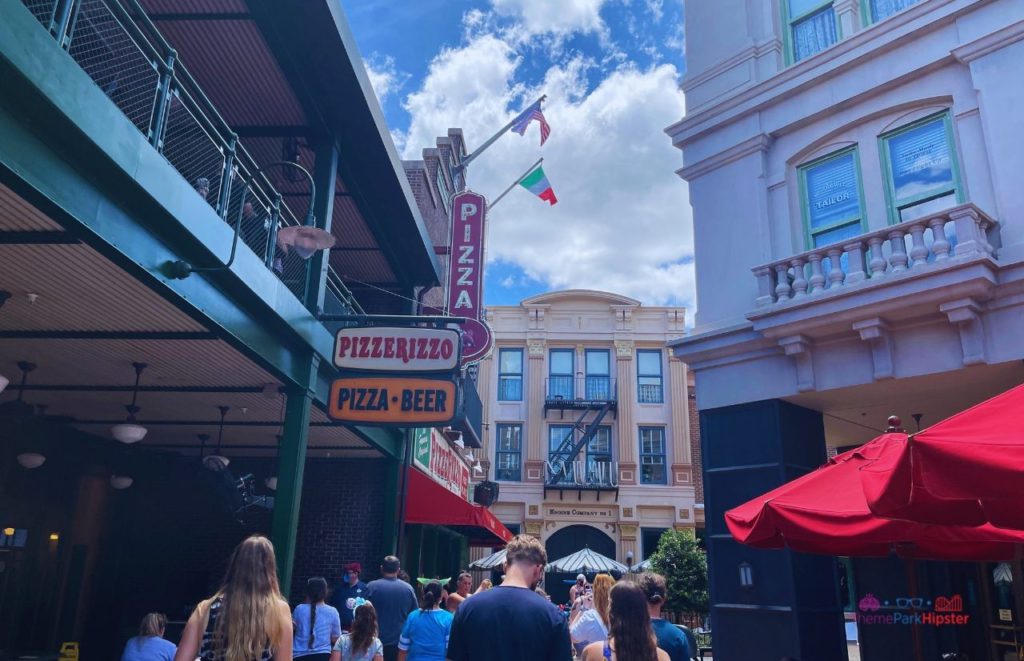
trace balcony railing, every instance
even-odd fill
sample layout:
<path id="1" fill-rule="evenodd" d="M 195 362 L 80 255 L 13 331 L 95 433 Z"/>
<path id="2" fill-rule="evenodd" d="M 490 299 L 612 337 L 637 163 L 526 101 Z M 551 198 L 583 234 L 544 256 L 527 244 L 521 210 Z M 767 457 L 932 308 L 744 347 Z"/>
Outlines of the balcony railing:
<path id="1" fill-rule="evenodd" d="M 259 167 L 180 61 L 175 51 L 151 23 L 142 8 L 130 0 L 23 0 L 24 4 L 117 107 L 229 226 L 240 223 L 239 236 L 299 299 L 303 296 L 307 277 L 307 263 L 292 251 L 287 254 L 276 245 L 277 229 L 301 223 L 263 172 L 253 179 L 242 203 L 244 184 Z M 334 271 L 328 273 L 328 295 L 350 309 L 362 311 L 351 293 Z"/>
<path id="2" fill-rule="evenodd" d="M 616 401 L 616 380 L 608 376 L 564 376 L 554 375 L 547 378 L 545 390 L 547 402 L 576 402 L 580 401 L 595 402 Z"/>
<path id="3" fill-rule="evenodd" d="M 842 242 L 814 249 L 752 269 L 758 284 L 757 306 L 761 307 L 804 299 L 867 281 L 881 281 L 907 271 L 922 271 L 953 258 L 994 255 L 992 240 L 998 223 L 972 204 L 963 204 L 934 215 L 904 222 L 866 233 Z"/>

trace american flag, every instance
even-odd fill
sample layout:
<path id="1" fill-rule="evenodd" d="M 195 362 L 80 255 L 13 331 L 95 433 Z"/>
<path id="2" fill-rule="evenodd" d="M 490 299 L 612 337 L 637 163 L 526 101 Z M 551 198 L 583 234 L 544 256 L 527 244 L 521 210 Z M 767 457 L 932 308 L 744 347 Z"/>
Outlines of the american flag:
<path id="1" fill-rule="evenodd" d="M 525 136 L 525 132 L 532 121 L 537 120 L 540 124 L 540 144 L 543 145 L 551 133 L 550 127 L 541 110 L 541 101 L 539 100 L 527 108 L 515 119 L 511 130 Z"/>

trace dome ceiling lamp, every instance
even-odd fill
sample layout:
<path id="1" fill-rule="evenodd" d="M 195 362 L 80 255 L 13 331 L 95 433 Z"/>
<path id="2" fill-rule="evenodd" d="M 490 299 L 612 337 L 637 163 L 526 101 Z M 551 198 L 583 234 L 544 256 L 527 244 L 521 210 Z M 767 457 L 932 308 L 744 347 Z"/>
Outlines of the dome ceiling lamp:
<path id="1" fill-rule="evenodd" d="M 217 471 L 225 469 L 229 465 L 230 460 L 222 454 L 222 446 L 224 427 L 226 414 L 231 408 L 223 405 L 218 407 L 220 414 L 218 441 L 216 448 L 213 453 L 203 458 L 203 466 L 210 470 Z"/>
<path id="2" fill-rule="evenodd" d="M 147 364 L 138 362 L 132 363 L 136 375 L 131 404 L 124 406 L 128 414 L 125 423 L 115 425 L 110 429 L 114 438 L 123 444 L 131 444 L 141 441 L 148 434 L 148 429 L 137 423 L 137 416 L 141 409 L 137 405 L 138 391 L 142 373 L 147 368 Z"/>
<path id="3" fill-rule="evenodd" d="M 16 366 L 22 372 L 18 396 L 14 404 L 15 414 L 19 419 L 24 430 L 27 420 L 32 415 L 32 407 L 24 402 L 23 398 L 27 383 L 28 375 L 37 368 L 36 364 L 25 361 L 19 361 Z M 25 451 L 19 453 L 16 458 L 19 464 L 24 468 L 31 470 L 41 467 L 47 459 L 45 455 L 32 448 L 26 448 Z"/>

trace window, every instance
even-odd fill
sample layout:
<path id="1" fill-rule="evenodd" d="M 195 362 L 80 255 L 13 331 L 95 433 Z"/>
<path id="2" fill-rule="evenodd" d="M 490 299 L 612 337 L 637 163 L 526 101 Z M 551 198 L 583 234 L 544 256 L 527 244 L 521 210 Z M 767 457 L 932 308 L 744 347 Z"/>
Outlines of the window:
<path id="1" fill-rule="evenodd" d="M 791 62 L 797 62 L 823 50 L 835 43 L 838 37 L 836 17 L 831 0 L 783 0 L 783 8 L 787 30 L 785 37 L 788 44 L 787 54 Z"/>
<path id="2" fill-rule="evenodd" d="M 868 22 L 876 22 L 916 4 L 920 0 L 869 0 L 869 6 L 870 14 L 868 17 Z"/>
<path id="3" fill-rule="evenodd" d="M 565 454 L 575 442 L 576 438 L 573 425 L 549 425 L 549 461 L 558 472 L 552 476 L 551 482 L 572 482 L 574 473 L 571 462 L 560 463 L 565 461 Z M 563 453 L 558 452 L 568 440 L 568 444 Z"/>
<path id="4" fill-rule="evenodd" d="M 663 403 L 662 351 L 658 350 L 637 350 L 638 385 L 638 403 Z"/>
<path id="5" fill-rule="evenodd" d="M 496 466 L 496 479 L 502 481 L 521 481 L 522 431 L 522 426 L 518 424 L 497 424 L 497 438 L 495 462 Z"/>
<path id="6" fill-rule="evenodd" d="M 953 147 L 952 131 L 948 111 L 940 115 L 929 117 L 882 136 L 883 166 L 886 170 L 887 192 L 890 208 L 890 222 L 895 223 L 918 218 L 962 202 L 958 184 L 959 175 Z"/>
<path id="7" fill-rule="evenodd" d="M 667 484 L 667 478 L 665 450 L 665 429 L 660 427 L 640 427 L 640 475 L 642 484 Z"/>
<path id="8" fill-rule="evenodd" d="M 593 400 L 608 401 L 611 397 L 610 372 L 610 354 L 608 350 L 589 350 L 585 351 L 586 367 L 586 377 L 585 381 L 586 399 Z"/>
<path id="9" fill-rule="evenodd" d="M 612 469 L 612 461 L 611 426 L 601 425 L 597 429 L 593 438 L 589 441 L 586 451 L 586 463 L 589 483 L 608 484 L 612 482 L 616 476 Z"/>
<path id="10" fill-rule="evenodd" d="M 549 376 L 548 399 L 572 399 L 574 395 L 574 351 L 570 349 L 552 349 L 549 354 Z"/>
<path id="11" fill-rule="evenodd" d="M 800 167 L 800 186 L 803 203 L 803 214 L 807 231 L 809 248 L 825 246 L 857 236 L 864 231 L 859 175 L 859 160 L 856 148 L 849 148 L 814 161 Z"/>
<path id="12" fill-rule="evenodd" d="M 522 401 L 523 393 L 523 349 L 499 349 L 499 358 L 498 401 Z"/>
<path id="13" fill-rule="evenodd" d="M 436 169 L 436 182 L 437 188 L 442 205 L 446 212 L 446 213 L 450 213 L 450 196 L 449 189 L 439 160 Z"/>

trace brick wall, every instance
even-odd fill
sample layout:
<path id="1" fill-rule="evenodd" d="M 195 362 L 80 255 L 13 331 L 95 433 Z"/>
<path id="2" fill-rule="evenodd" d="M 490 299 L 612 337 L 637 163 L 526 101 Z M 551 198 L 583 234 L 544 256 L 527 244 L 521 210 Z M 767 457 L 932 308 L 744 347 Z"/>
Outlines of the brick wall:
<path id="1" fill-rule="evenodd" d="M 324 576 L 330 584 L 340 579 L 343 565 L 351 561 L 360 562 L 363 568 L 363 580 L 376 578 L 381 559 L 394 549 L 380 549 L 384 516 L 384 493 L 386 461 L 378 459 L 327 459 L 307 462 L 304 483 L 293 573 L 292 592 L 293 601 L 301 600 L 305 583 L 311 576 Z"/>

